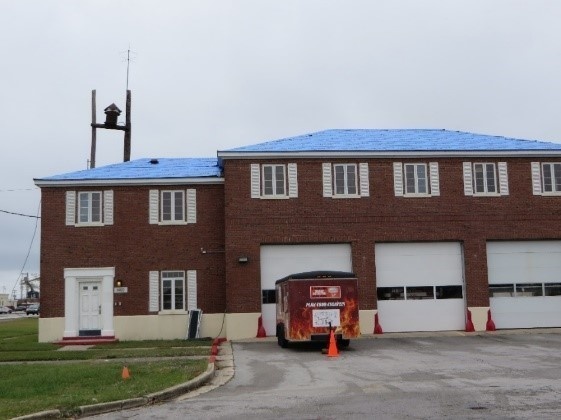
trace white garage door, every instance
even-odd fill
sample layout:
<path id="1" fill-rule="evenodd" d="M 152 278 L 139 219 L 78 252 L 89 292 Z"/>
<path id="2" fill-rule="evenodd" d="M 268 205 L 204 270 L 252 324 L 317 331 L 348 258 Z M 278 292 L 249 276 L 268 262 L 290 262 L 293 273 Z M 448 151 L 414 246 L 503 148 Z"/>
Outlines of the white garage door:
<path id="1" fill-rule="evenodd" d="M 260 251 L 261 280 L 262 298 L 262 308 L 263 324 L 267 334 L 275 336 L 276 332 L 275 293 L 275 281 L 291 274 L 302 272 L 321 270 L 341 271 L 352 272 L 351 244 L 316 244 L 314 245 L 262 245 Z"/>
<path id="2" fill-rule="evenodd" d="M 385 332 L 425 331 L 465 330 L 465 305 L 463 281 L 463 263 L 461 243 L 443 242 L 441 243 L 383 243 L 375 245 L 376 278 L 377 286 L 377 302 L 380 324 Z"/>
<path id="3" fill-rule="evenodd" d="M 487 242 L 487 251 L 488 274 L 491 314 L 497 328 L 561 327 L 561 241 L 518 241 L 516 242 Z"/>

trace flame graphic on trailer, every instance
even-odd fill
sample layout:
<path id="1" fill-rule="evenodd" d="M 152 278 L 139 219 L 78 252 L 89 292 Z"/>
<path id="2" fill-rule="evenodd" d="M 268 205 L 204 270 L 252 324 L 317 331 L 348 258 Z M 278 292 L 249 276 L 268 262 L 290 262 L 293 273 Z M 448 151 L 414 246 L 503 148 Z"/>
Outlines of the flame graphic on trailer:
<path id="1" fill-rule="evenodd" d="M 294 341 L 317 340 L 328 337 L 330 324 L 335 330 L 335 334 L 345 340 L 360 337 L 358 294 L 358 280 L 352 273 L 338 272 L 310 272 L 294 274 L 276 282 L 277 304 L 277 336 L 279 336 L 279 345 L 283 340 Z"/>

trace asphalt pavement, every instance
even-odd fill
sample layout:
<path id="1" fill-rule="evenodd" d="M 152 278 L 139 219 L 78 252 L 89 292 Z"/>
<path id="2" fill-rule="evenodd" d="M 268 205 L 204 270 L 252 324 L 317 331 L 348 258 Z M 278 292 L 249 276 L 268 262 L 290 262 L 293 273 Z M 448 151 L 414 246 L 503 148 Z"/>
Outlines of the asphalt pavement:
<path id="1" fill-rule="evenodd" d="M 463 419 L 557 419 L 561 417 L 561 330 L 526 330 L 474 333 L 387 334 L 354 340 L 348 350 L 341 351 L 337 357 L 329 357 L 321 352 L 321 346 L 295 345 L 283 350 L 272 339 L 261 339 L 232 343 L 235 376 L 223 385 L 184 395 L 172 401 L 146 407 L 109 413 L 95 418 L 104 419 L 265 419 L 442 419 L 446 418 Z"/>

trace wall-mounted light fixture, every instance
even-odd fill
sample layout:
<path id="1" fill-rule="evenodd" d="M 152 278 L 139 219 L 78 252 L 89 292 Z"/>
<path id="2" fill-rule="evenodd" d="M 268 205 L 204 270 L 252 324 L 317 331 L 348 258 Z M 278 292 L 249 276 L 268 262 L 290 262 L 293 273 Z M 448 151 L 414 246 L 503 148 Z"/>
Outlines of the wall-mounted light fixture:
<path id="1" fill-rule="evenodd" d="M 118 287 L 121 287 L 122 285 L 122 284 L 121 280 L 117 280 L 115 284 L 117 288 Z"/>
<path id="2" fill-rule="evenodd" d="M 249 263 L 247 262 L 249 261 L 247 256 L 242 256 L 238 258 L 238 262 L 241 264 Z"/>

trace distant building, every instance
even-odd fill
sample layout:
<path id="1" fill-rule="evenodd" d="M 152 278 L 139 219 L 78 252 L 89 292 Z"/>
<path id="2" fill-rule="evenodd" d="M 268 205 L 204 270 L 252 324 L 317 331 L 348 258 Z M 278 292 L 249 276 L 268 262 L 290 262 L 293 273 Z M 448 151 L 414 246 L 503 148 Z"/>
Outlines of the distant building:
<path id="1" fill-rule="evenodd" d="M 189 309 L 202 308 L 201 336 L 256 337 L 260 316 L 268 336 L 276 333 L 274 281 L 291 273 L 318 270 L 353 271 L 359 279 L 360 322 L 362 333 L 373 333 L 375 315 L 384 331 L 464 330 L 471 319 L 476 330 L 485 330 L 489 319 L 499 328 L 561 327 L 561 144 L 441 130 L 329 130 L 218 152 L 216 158 L 142 159 L 34 180 L 42 192 L 40 341 L 51 341 L 80 336 L 115 337 L 122 340 L 135 339 L 185 338 Z"/>

